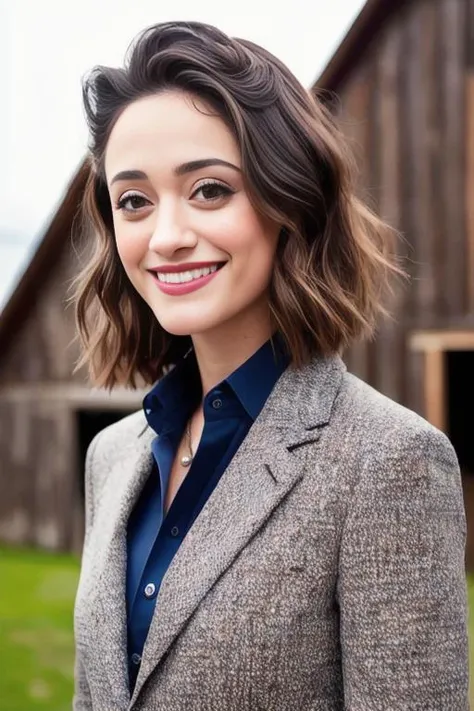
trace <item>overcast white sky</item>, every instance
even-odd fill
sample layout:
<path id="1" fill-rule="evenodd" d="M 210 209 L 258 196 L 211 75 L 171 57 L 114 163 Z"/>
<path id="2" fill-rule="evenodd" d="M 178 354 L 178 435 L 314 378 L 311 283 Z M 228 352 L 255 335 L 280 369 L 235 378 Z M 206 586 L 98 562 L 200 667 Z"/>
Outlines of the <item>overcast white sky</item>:
<path id="1" fill-rule="evenodd" d="M 95 64 L 121 64 L 125 50 L 136 33 L 154 22 L 177 19 L 206 21 L 233 35 L 248 38 L 264 46 L 282 59 L 306 86 L 312 84 L 330 58 L 364 3 L 364 0 L 293 0 L 279 3 L 275 0 L 239 0 L 233 3 L 222 0 L 173 0 L 167 3 L 151 0 L 0 0 L 0 65 L 2 69 L 0 132 L 2 139 L 0 181 L 0 306 L 11 289 L 29 254 L 44 230 L 61 197 L 67 183 L 85 154 L 87 138 L 81 106 L 81 77 Z"/>

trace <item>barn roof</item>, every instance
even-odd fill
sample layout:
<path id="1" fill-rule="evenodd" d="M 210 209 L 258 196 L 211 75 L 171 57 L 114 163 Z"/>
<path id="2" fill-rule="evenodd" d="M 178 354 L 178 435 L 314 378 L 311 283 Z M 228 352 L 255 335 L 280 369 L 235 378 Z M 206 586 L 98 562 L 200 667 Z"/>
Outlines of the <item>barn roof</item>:
<path id="1" fill-rule="evenodd" d="M 313 85 L 312 89 L 322 89 L 330 91 L 337 91 L 342 83 L 358 63 L 371 42 L 376 38 L 380 29 L 395 12 L 400 10 L 409 0 L 367 0 L 343 40 L 323 71 Z"/>
<path id="2" fill-rule="evenodd" d="M 0 355 L 7 350 L 9 342 L 26 318 L 39 290 L 48 278 L 60 258 L 65 241 L 65 235 L 70 234 L 88 174 L 88 163 L 84 160 L 66 189 L 64 196 L 30 262 L 0 315 Z M 365 4 L 337 50 L 311 89 L 337 91 L 341 83 L 358 61 L 380 28 L 394 11 L 400 7 L 405 0 L 368 0 Z"/>
<path id="3" fill-rule="evenodd" d="M 34 303 L 41 287 L 46 281 L 58 262 L 66 243 L 65 236 L 70 234 L 77 214 L 79 202 L 86 183 L 88 171 L 88 163 L 84 161 L 68 185 L 56 211 L 28 266 L 22 275 L 15 289 L 0 314 L 0 357 L 6 350 L 10 340 L 27 317 L 30 308 Z"/>

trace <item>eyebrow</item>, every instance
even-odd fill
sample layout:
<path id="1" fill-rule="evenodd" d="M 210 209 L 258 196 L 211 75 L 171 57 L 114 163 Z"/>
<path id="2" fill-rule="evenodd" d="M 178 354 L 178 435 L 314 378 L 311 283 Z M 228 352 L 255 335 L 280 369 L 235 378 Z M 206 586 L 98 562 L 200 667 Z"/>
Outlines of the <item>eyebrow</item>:
<path id="1" fill-rule="evenodd" d="M 216 158 L 209 158 L 207 159 L 203 159 L 191 161 L 182 164 L 175 169 L 175 175 L 179 177 L 198 170 L 216 165 L 228 167 L 238 172 L 242 172 L 239 167 L 227 161 Z M 111 181 L 111 185 L 118 181 L 139 180 L 148 180 L 148 176 L 145 172 L 138 170 L 124 170 L 116 174 Z"/>
<path id="2" fill-rule="evenodd" d="M 210 158 L 206 159 L 203 159 L 191 161 L 183 164 L 176 168 L 175 173 L 178 177 L 201 169 L 217 165 L 220 166 L 228 167 L 238 172 L 241 172 L 239 167 L 227 161 L 216 158 Z"/>

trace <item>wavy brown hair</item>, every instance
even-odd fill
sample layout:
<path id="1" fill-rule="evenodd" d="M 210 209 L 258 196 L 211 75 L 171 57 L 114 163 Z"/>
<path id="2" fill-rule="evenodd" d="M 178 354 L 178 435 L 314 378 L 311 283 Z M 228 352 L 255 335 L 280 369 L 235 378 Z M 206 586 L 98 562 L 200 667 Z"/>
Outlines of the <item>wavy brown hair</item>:
<path id="1" fill-rule="evenodd" d="M 378 314 L 383 310 L 383 293 L 390 276 L 400 271 L 390 253 L 392 231 L 355 196 L 352 158 L 330 112 L 296 80 L 288 68 L 271 54 L 251 41 L 231 38 L 212 26 L 187 21 L 157 24 L 144 31 L 131 46 L 123 68 L 95 67 L 83 82 L 83 97 L 90 134 L 91 166 L 83 202 L 84 228 L 94 235 L 94 252 L 74 286 L 77 325 L 84 352 L 78 367 L 87 363 L 94 384 L 111 388 L 118 384 L 136 388 L 137 378 L 150 385 L 191 346 L 190 337 L 167 334 L 127 278 L 116 249 L 110 200 L 104 173 L 104 154 L 113 125 L 124 108 L 139 98 L 169 90 L 180 90 L 196 97 L 222 118 L 239 144 L 246 188 L 256 210 L 282 225 L 270 290 L 270 308 L 275 327 L 283 336 L 291 354 L 292 364 L 299 367 L 316 355 L 338 353 L 360 337 L 372 335 Z"/>

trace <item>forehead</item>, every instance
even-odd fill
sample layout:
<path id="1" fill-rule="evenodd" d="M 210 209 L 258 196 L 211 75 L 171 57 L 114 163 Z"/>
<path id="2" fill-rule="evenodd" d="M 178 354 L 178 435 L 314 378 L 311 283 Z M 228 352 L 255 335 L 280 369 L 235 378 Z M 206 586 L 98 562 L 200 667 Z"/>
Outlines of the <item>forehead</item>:
<path id="1" fill-rule="evenodd" d="M 120 169 L 142 169 L 148 172 L 151 166 L 171 169 L 186 161 L 202 158 L 218 157 L 240 165 L 240 153 L 239 148 L 231 132 L 221 118 L 201 101 L 191 95 L 171 91 L 139 99 L 134 102 L 123 111 L 112 129 L 105 152 L 105 168 L 107 176 Z"/>

